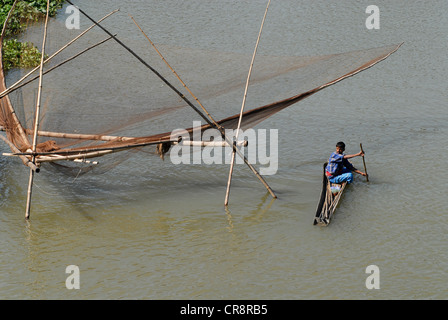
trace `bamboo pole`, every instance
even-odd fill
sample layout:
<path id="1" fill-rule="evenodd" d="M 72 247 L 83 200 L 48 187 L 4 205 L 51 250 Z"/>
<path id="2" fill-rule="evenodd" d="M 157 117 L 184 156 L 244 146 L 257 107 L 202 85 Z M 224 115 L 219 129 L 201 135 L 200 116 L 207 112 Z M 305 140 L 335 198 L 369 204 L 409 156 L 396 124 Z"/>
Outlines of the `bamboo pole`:
<path id="1" fill-rule="evenodd" d="M 98 24 L 94 24 L 84 31 L 79 35 L 70 41 L 49 57 L 44 61 L 44 64 L 50 62 L 53 58 L 64 50 L 84 35 L 94 27 Z M 13 84 L 7 89 L 4 91 L 0 93 L 0 98 L 3 97 L 17 89 L 16 87 L 21 83 L 33 73 L 38 70 L 39 70 L 40 66 L 37 66 L 37 67 L 33 69 L 20 79 Z M 101 22 L 113 14 L 119 11 L 119 9 L 117 9 L 105 16 L 96 23 L 99 23 Z"/>
<path id="2" fill-rule="evenodd" d="M 39 83 L 37 100 L 36 107 L 35 117 L 34 132 L 32 148 L 33 152 L 37 151 L 36 150 L 37 140 L 37 134 L 39 126 L 39 122 L 40 114 L 41 103 L 43 76 L 43 69 L 45 54 L 45 49 L 46 43 L 49 14 L 50 0 L 47 0 L 47 7 L 45 23 L 43 40 L 42 47 L 42 52 L 40 65 L 39 76 Z M 25 218 L 28 220 L 30 216 L 32 189 L 35 171 L 30 168 L 30 175 L 29 180 L 27 201 Z M 33 156 L 33 163 L 35 163 L 36 156 Z"/>
<path id="3" fill-rule="evenodd" d="M 262 183 L 271 195 L 275 198 L 277 198 L 270 187 L 264 179 L 242 153 L 236 148 L 235 144 L 231 142 L 229 138 L 226 136 L 224 128 L 217 123 L 200 102 L 199 100 L 191 91 L 182 80 L 175 71 L 169 64 L 154 44 L 131 16 L 132 19 L 137 26 L 140 30 L 145 36 L 156 50 L 159 55 L 176 76 L 181 83 L 198 103 L 211 120 L 208 120 L 187 98 L 175 88 L 164 78 L 157 72 L 153 68 L 148 65 L 139 57 L 136 54 L 117 39 L 115 40 L 118 42 L 128 50 L 132 54 L 136 57 L 145 65 L 164 81 L 168 85 L 190 106 L 211 126 L 212 126 L 219 130 L 222 136 L 228 144 L 229 146 L 233 148 L 233 152 L 235 152 L 243 159 L 245 163 L 257 177 Z M 104 31 L 110 34 L 108 31 L 103 28 Z M 84 15 L 88 16 L 80 10 Z"/>
<path id="4" fill-rule="evenodd" d="M 62 133 L 57 132 L 43 131 L 39 130 L 38 133 L 39 136 L 68 139 L 94 140 L 103 141 L 122 141 L 135 139 L 135 137 L 131 137 L 111 136 L 106 135 L 84 134 Z M 25 131 L 29 134 L 34 134 L 33 130 L 27 130 Z"/>
<path id="5" fill-rule="evenodd" d="M 214 123 L 215 127 L 221 127 L 213 118 L 196 96 L 193 93 L 180 77 L 178 74 L 172 67 L 160 52 L 153 42 L 151 40 L 147 35 L 137 23 L 134 18 L 130 15 L 131 18 L 135 24 L 142 33 L 150 43 L 164 62 L 169 68 L 181 83 L 183 86 L 190 94 L 196 101 L 210 119 L 213 123 Z"/>
<path id="6" fill-rule="evenodd" d="M 183 100 L 191 107 L 210 125 L 213 125 L 206 116 L 191 103 L 188 99 L 165 78 L 161 74 L 145 61 L 130 48 L 127 46 L 110 32 L 102 26 L 96 22 L 86 13 L 81 9 L 77 7 L 69 0 L 67 0 L 68 3 L 74 6 L 87 18 L 93 22 L 107 34 L 112 37 L 115 41 L 125 49 L 146 67 L 149 69 L 160 79 L 171 89 Z"/>
<path id="7" fill-rule="evenodd" d="M 47 70 L 42 74 L 45 75 L 50 72 L 67 63 L 71 61 L 90 50 L 102 44 L 111 39 L 113 39 L 110 37 L 108 38 L 103 40 L 83 50 L 71 57 L 67 59 Z M 26 85 L 39 78 L 39 75 L 38 75 L 34 77 L 25 82 L 21 83 L 16 82 L 17 85 L 12 85 L 15 87 L 11 87 L 7 89 L 7 94 L 9 94 L 17 90 Z M 26 75 L 25 77 L 21 79 L 23 79 L 27 77 Z M 24 80 L 20 80 L 18 81 L 22 81 Z"/>
<path id="8" fill-rule="evenodd" d="M 23 155 L 19 155 L 19 157 L 26 166 L 30 167 L 30 169 L 35 170 L 33 171 L 39 172 L 39 168 L 25 156 Z M 17 153 L 20 153 L 20 151 L 15 145 L 2 135 L 0 135 L 0 139 L 1 139 L 10 146 L 11 150 Z M 8 154 L 4 153 L 3 155 L 7 156 L 13 154 Z"/>
<path id="9" fill-rule="evenodd" d="M 38 136 L 43 136 L 48 137 L 70 139 L 92 140 L 101 141 L 123 141 L 137 139 L 133 137 L 113 136 L 101 135 L 77 134 L 42 131 L 38 130 Z M 224 141 L 199 141 L 193 140 L 189 141 L 185 140 L 180 141 L 182 142 L 173 142 L 173 144 L 180 144 L 185 146 L 218 147 L 224 147 L 228 146 L 228 143 Z M 248 140 L 237 142 L 237 146 L 248 146 Z M 27 134 L 34 135 L 33 130 L 26 130 Z M 6 130 L 0 125 L 0 131 Z M 20 154 L 20 151 L 15 152 Z M 157 144 L 162 142 L 156 142 Z"/>
<path id="10" fill-rule="evenodd" d="M 362 157 L 364 168 L 366 175 L 366 181 L 369 182 L 369 180 L 366 167 L 365 159 L 364 154 Z M 360 143 L 360 148 L 362 153 L 364 153 L 362 145 L 362 143 Z"/>
<path id="11" fill-rule="evenodd" d="M 227 147 L 228 145 L 229 144 L 225 141 L 194 141 L 196 140 L 188 141 L 183 140 L 178 144 L 185 146 L 191 146 L 210 147 Z M 239 141 L 236 146 L 244 146 L 244 147 L 248 145 L 248 141 L 244 140 L 246 141 Z"/>
<path id="12" fill-rule="evenodd" d="M 136 144 L 119 147 L 111 148 L 101 148 L 89 150 L 80 151 L 76 152 L 72 151 L 69 153 L 75 153 L 75 154 L 64 156 L 56 153 L 45 156 L 38 156 L 40 157 L 35 159 L 37 163 L 47 162 L 51 162 L 65 160 L 73 160 L 93 158 L 103 156 L 109 154 L 127 150 L 166 142 L 174 142 L 171 140 L 165 140 L 167 141 Z"/>
<path id="13" fill-rule="evenodd" d="M 134 137 L 109 136 L 105 135 L 83 134 L 62 133 L 56 132 L 46 131 L 38 130 L 38 136 L 71 139 L 91 140 L 110 141 L 118 141 L 131 140 L 136 138 Z M 34 131 L 30 129 L 26 129 L 25 132 L 30 135 L 34 135 Z M 0 126 L 0 131 L 6 131 L 6 129 L 2 126 Z"/>
<path id="14" fill-rule="evenodd" d="M 142 147 L 152 145 L 163 143 L 172 143 L 179 142 L 179 139 L 175 140 L 169 139 L 159 139 L 161 140 L 147 142 L 130 144 L 122 146 L 113 147 L 93 148 L 87 148 L 81 149 L 83 148 L 67 150 L 62 150 L 47 152 L 33 152 L 31 149 L 30 152 L 10 153 L 5 153 L 2 155 L 9 156 L 21 156 L 19 155 L 28 156 L 32 156 L 55 155 L 77 155 L 81 158 L 83 154 L 90 153 L 100 151 L 112 151 L 116 152 L 129 149 Z"/>
<path id="15" fill-rule="evenodd" d="M 255 58 L 258 47 L 260 41 L 261 35 L 266 18 L 270 3 L 270 0 L 269 0 L 266 8 L 260 29 L 256 43 L 250 66 L 246 82 L 245 91 L 243 96 L 243 100 L 240 113 L 238 124 L 236 132 L 235 139 L 237 141 L 241 125 L 243 112 L 245 107 L 247 95 L 250 79 Z M 227 188 L 225 198 L 225 206 L 227 206 L 229 200 L 231 180 L 234 167 L 235 159 L 235 152 L 236 148 L 233 149 L 232 157 L 229 174 L 228 179 Z M 272 190 L 269 189 L 271 194 L 273 194 Z M 277 197 L 274 195 L 272 196 L 275 198 Z"/>
<path id="16" fill-rule="evenodd" d="M 347 184 L 348 183 L 344 182 L 341 187 L 340 191 L 338 193 L 334 198 L 329 208 L 329 217 L 331 218 L 335 211 L 338 204 Z M 331 189 L 330 192 L 331 194 Z"/>
<path id="17" fill-rule="evenodd" d="M 9 12 L 7 17 L 4 22 L 1 34 L 1 39 L 0 39 L 3 43 L 3 40 L 6 30 L 7 25 L 11 16 L 13 11 L 14 11 L 15 7 L 18 2 L 18 0 L 15 0 Z"/>
<path id="18" fill-rule="evenodd" d="M 65 156 L 54 154 L 56 155 L 46 156 L 40 156 L 36 159 L 36 163 L 51 162 L 66 160 L 66 161 L 71 160 L 75 161 L 76 160 L 86 159 L 99 157 L 116 152 L 112 149 L 108 149 L 110 150 L 97 151 L 86 153 L 80 153 L 73 155 Z"/>

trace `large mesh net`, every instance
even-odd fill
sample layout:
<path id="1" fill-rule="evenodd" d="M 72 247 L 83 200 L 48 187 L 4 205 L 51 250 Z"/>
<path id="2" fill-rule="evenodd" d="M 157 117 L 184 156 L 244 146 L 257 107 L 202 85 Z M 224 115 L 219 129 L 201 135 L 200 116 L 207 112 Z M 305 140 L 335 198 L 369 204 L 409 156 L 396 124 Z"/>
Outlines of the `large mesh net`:
<path id="1" fill-rule="evenodd" d="M 153 151 L 166 152 L 171 144 L 171 131 L 185 127 L 191 134 L 193 121 L 202 120 L 202 131 L 211 127 L 169 86 L 119 44 L 96 26 L 44 66 L 44 71 L 52 70 L 44 75 L 37 152 L 37 160 L 50 157 L 52 164 L 57 156 L 70 160 L 101 156 L 114 152 L 115 157 L 109 156 L 103 168 L 109 168 L 123 161 L 130 153 L 124 153 L 130 146 L 134 150 L 146 150 L 149 143 Z M 241 129 L 251 128 L 284 108 L 292 105 L 326 87 L 368 68 L 387 57 L 398 49 L 398 44 L 383 47 L 330 55 L 306 57 L 257 55 L 251 78 L 250 87 Z M 236 129 L 251 55 L 175 47 L 156 44 L 159 50 L 213 117 L 224 129 Z M 0 124 L 5 132 L 13 152 L 30 152 L 35 120 L 37 85 L 36 79 L 0 99 Z M 123 39 L 116 36 L 160 74 L 163 78 L 197 106 L 196 101 L 189 94 L 158 54 L 144 38 Z M 68 30 L 61 21 L 53 19 L 49 22 L 46 52 L 49 56 L 84 30 Z M 4 91 L 30 70 L 13 70 L 8 75 L 8 84 L 1 72 L 0 91 Z M 36 44 L 42 42 L 43 22 L 29 27 L 25 37 Z M 89 50 L 70 62 L 57 66 L 69 58 L 107 39 L 109 40 Z M 59 162 L 58 169 L 66 168 L 65 173 L 73 172 L 67 162 Z M 93 167 L 100 172 L 97 165 L 83 164 L 85 172 L 90 172 Z M 117 27 L 105 22 L 105 26 L 113 33 L 118 32 Z M 22 158 L 31 159 L 30 155 L 24 154 Z M 38 70 L 31 77 L 38 75 Z"/>

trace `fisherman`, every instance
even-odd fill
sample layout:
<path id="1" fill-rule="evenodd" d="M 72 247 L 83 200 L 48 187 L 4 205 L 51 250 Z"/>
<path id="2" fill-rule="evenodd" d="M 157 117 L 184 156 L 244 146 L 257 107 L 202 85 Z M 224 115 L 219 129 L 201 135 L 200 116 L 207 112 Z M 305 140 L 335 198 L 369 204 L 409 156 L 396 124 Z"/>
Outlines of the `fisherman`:
<path id="1" fill-rule="evenodd" d="M 351 183 L 353 180 L 353 175 L 352 171 L 357 173 L 365 177 L 367 174 L 356 169 L 347 159 L 353 158 L 359 156 L 364 156 L 363 150 L 356 154 L 348 155 L 344 155 L 345 147 L 345 143 L 341 141 L 336 144 L 336 151 L 332 153 L 329 159 L 328 164 L 326 167 L 326 175 L 331 183 L 335 183 L 339 184 L 343 182 Z"/>

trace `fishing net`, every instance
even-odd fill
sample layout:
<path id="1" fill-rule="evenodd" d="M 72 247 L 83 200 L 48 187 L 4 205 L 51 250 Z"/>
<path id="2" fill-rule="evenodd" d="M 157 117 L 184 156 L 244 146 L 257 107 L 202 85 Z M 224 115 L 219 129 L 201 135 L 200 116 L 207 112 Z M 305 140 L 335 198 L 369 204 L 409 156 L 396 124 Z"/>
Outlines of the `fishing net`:
<path id="1" fill-rule="evenodd" d="M 161 75 L 156 75 L 118 43 L 97 27 L 88 32 L 44 66 L 44 72 L 50 70 L 43 79 L 42 104 L 39 119 L 38 145 L 36 151 L 40 153 L 37 158 L 53 157 L 51 161 L 57 170 L 68 174 L 79 173 L 78 166 L 83 166 L 82 173 L 108 170 L 130 156 L 146 150 L 163 157 L 173 142 L 170 134 L 176 129 L 186 129 L 191 134 L 194 121 L 201 121 L 202 131 L 212 127 L 182 99 L 182 94 L 203 112 L 198 104 L 143 36 L 139 38 L 120 38 L 119 29 L 112 22 L 115 16 L 111 16 L 102 24 L 112 33 L 118 32 L 117 37 Z M 257 55 L 253 69 L 242 126 L 243 130 L 253 127 L 269 117 L 326 87 L 368 68 L 387 57 L 398 49 L 399 44 L 377 48 L 329 55 L 306 57 Z M 236 129 L 248 70 L 252 56 L 248 54 L 211 51 L 157 44 L 157 48 L 216 121 L 225 129 Z M 32 147 L 32 136 L 34 132 L 38 78 L 0 99 L 0 124 L 5 132 L 13 152 L 28 152 Z M 48 28 L 46 52 L 49 56 L 85 30 L 68 30 L 62 21 L 51 19 Z M 1 73 L 0 91 L 4 91 L 30 70 L 14 70 L 8 73 L 7 82 Z M 36 44 L 42 43 L 43 26 L 42 22 L 28 28 L 24 37 Z M 107 160 L 100 164 L 65 161 L 54 162 L 54 157 L 73 157 L 68 160 L 81 160 L 107 154 Z M 63 65 L 58 65 L 100 41 L 102 43 Z M 30 78 L 39 74 L 37 69 Z M 177 92 L 166 83 L 173 84 Z M 102 17 L 92 17 L 97 20 Z"/>

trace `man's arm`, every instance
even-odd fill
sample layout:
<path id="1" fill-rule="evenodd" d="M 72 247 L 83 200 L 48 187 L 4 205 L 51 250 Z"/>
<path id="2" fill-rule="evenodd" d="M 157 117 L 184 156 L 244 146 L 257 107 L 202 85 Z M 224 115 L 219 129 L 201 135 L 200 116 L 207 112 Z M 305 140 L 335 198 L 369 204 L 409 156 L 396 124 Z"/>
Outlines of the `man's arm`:
<path id="1" fill-rule="evenodd" d="M 366 176 L 367 174 L 358 170 L 359 169 L 357 169 L 353 170 L 353 171 L 363 176 Z"/>
<path id="2" fill-rule="evenodd" d="M 350 155 L 344 155 L 344 159 L 348 159 L 353 158 L 359 156 L 364 156 L 364 152 L 360 151 L 359 153 Z"/>
<path id="3" fill-rule="evenodd" d="M 363 176 L 366 176 L 367 174 L 355 168 L 351 163 L 347 161 L 346 166 L 347 167 L 351 167 L 349 169 Z M 360 151 L 359 153 L 350 155 L 344 155 L 344 159 L 348 159 L 353 158 L 359 156 L 364 156 L 364 152 Z"/>

